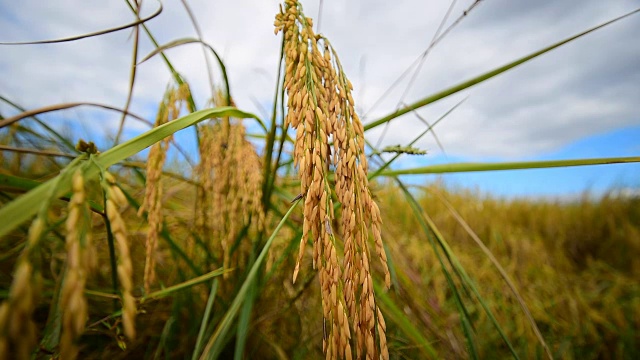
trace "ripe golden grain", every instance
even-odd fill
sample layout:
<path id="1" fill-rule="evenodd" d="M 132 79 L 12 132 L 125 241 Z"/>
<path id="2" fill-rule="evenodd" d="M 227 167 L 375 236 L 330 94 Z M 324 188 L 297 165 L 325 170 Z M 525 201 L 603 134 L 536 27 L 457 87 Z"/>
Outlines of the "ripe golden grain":
<path id="1" fill-rule="evenodd" d="M 199 167 L 199 175 L 203 181 L 203 190 L 200 201 L 208 203 L 202 209 L 201 215 L 204 219 L 199 222 L 203 224 L 207 218 L 212 238 L 219 241 L 214 243 L 214 247 L 219 243 L 223 257 L 223 265 L 226 270 L 234 265 L 244 264 L 251 245 L 245 242 L 241 244 L 232 258 L 230 251 L 230 245 L 234 243 L 243 227 L 255 223 L 257 229 L 261 229 L 264 223 L 264 214 L 261 203 L 262 193 L 262 167 L 260 158 L 251 143 L 245 139 L 245 127 L 240 120 L 223 119 L 222 121 L 211 123 L 202 127 L 200 152 L 202 161 Z M 229 273 L 224 274 L 228 277 Z"/>
<path id="2" fill-rule="evenodd" d="M 72 180 L 72 187 L 73 193 L 68 207 L 69 211 L 66 223 L 67 234 L 66 238 L 67 256 L 67 270 L 62 289 L 61 307 L 63 312 L 62 319 L 62 334 L 60 340 L 60 355 L 62 359 L 75 359 L 78 353 L 77 340 L 83 333 L 88 315 L 87 303 L 84 293 L 88 273 L 95 267 L 95 258 L 94 249 L 91 245 L 90 224 L 90 215 L 86 198 L 82 173 L 78 170 L 74 174 Z"/>
<path id="3" fill-rule="evenodd" d="M 127 338 L 131 340 L 135 339 L 136 334 L 135 325 L 135 319 L 137 312 L 135 300 L 132 295 L 133 281 L 133 270 L 127 237 L 127 231 L 123 220 L 118 210 L 118 206 L 125 204 L 117 201 L 122 201 L 121 191 L 116 184 L 108 181 L 114 177 L 110 176 L 104 176 L 108 183 L 106 187 L 106 209 L 107 217 L 111 225 L 111 231 L 115 240 L 118 257 L 117 271 L 122 293 L 123 313 L 122 319 L 124 332 Z"/>
<path id="4" fill-rule="evenodd" d="M 390 287 L 390 277 L 381 237 L 381 219 L 378 207 L 372 198 L 367 177 L 368 165 L 364 150 L 363 127 L 354 109 L 353 87 L 344 73 L 334 50 L 327 39 L 313 32 L 311 19 L 304 16 L 301 5 L 296 0 L 286 0 L 284 11 L 276 15 L 276 32 L 284 31 L 286 69 L 284 82 L 288 97 L 288 112 L 285 118 L 285 127 L 289 124 L 296 129 L 296 140 L 294 148 L 294 162 L 299 168 L 301 183 L 301 193 L 305 196 L 303 233 L 293 277 L 294 283 L 299 272 L 307 240 L 313 239 L 313 265 L 319 268 L 324 318 L 330 323 L 323 343 L 327 358 L 351 357 L 349 326 L 345 326 L 345 311 L 355 333 L 356 357 L 376 357 L 389 358 L 383 326 L 378 325 L 385 322 L 375 302 L 369 264 L 368 223 L 371 227 L 376 251 L 384 269 L 386 286 Z M 335 167 L 335 185 L 333 190 L 341 206 L 341 234 L 344 245 L 344 258 L 342 268 L 336 256 L 335 239 L 331 226 L 334 220 L 332 191 L 328 176 L 331 166 Z M 330 136 L 333 140 L 333 150 L 329 143 Z"/>
<path id="5" fill-rule="evenodd" d="M 163 192 L 161 182 L 162 171 L 166 158 L 166 156 L 172 136 L 170 136 L 152 145 L 150 150 L 147 163 L 146 172 L 145 197 L 138 213 L 140 215 L 147 211 L 147 222 L 149 226 L 147 230 L 147 236 L 145 245 L 146 251 L 144 274 L 144 284 L 145 292 L 149 293 L 152 285 L 155 280 L 155 260 L 159 234 L 162 228 L 163 217 L 162 214 L 162 196 Z M 180 111 L 183 105 L 188 105 L 187 99 L 190 95 L 190 90 L 187 83 L 184 83 L 177 88 L 171 88 L 166 92 L 163 100 L 160 104 L 155 124 L 156 127 L 176 119 L 180 116 Z"/>
<path id="6" fill-rule="evenodd" d="M 32 317 L 39 298 L 42 280 L 39 272 L 33 266 L 30 259 L 32 250 L 44 233 L 46 222 L 40 214 L 32 223 L 29 229 L 27 244 L 17 263 L 8 298 L 0 307 L 0 351 L 0 359 L 29 359 L 35 347 L 37 329 Z"/>

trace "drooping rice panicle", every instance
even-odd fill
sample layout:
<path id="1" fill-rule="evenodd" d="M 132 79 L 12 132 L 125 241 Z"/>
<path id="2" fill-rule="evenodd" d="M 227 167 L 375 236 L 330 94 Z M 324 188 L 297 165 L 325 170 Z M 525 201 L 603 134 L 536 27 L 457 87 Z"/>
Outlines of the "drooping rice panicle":
<path id="1" fill-rule="evenodd" d="M 91 219 L 85 191 L 84 180 L 81 171 L 77 170 L 73 175 L 72 184 L 73 193 L 68 207 L 69 211 L 66 223 L 67 233 L 66 237 L 67 259 L 67 269 L 62 289 L 61 308 L 63 312 L 62 319 L 62 332 L 60 340 L 60 355 L 62 359 L 75 359 L 78 354 L 78 348 L 76 342 L 84 331 L 88 313 L 87 302 L 84 293 L 87 277 L 96 264 L 96 255 L 91 243 Z"/>
<path id="2" fill-rule="evenodd" d="M 146 210 L 148 214 L 147 218 L 148 226 L 145 246 L 146 252 L 144 274 L 144 284 L 145 292 L 149 293 L 156 276 L 155 267 L 157 246 L 159 234 L 162 228 L 163 217 L 162 214 L 162 197 L 163 193 L 161 181 L 162 170 L 165 163 L 167 153 L 172 137 L 172 135 L 152 145 L 149 152 L 146 170 L 147 177 L 145 187 L 145 196 L 142 205 L 139 209 L 139 216 Z M 184 83 L 177 88 L 169 88 L 166 93 L 164 98 L 160 104 L 155 124 L 156 127 L 162 125 L 179 117 L 182 107 L 189 104 L 187 100 L 190 95 L 190 90 L 188 84 Z"/>
<path id="3" fill-rule="evenodd" d="M 111 225 L 111 231 L 113 235 L 118 255 L 117 272 L 121 287 L 123 308 L 122 319 L 124 333 L 128 339 L 132 340 L 136 338 L 135 320 L 137 313 L 137 308 L 135 300 L 132 294 L 133 284 L 133 269 L 129 247 L 126 227 L 118 208 L 126 203 L 126 199 L 122 191 L 117 185 L 114 177 L 110 173 L 106 172 L 104 174 L 106 184 L 103 185 L 106 193 L 106 213 Z"/>
<path id="4" fill-rule="evenodd" d="M 355 334 L 356 357 L 388 358 L 384 328 L 384 321 L 375 301 L 369 261 L 368 228 L 370 223 L 376 251 L 384 269 L 386 286 L 391 284 L 381 237 L 381 219 L 378 207 L 372 198 L 367 177 L 368 166 L 364 150 L 363 126 L 355 112 L 352 88 L 328 40 L 314 33 L 311 19 L 305 17 L 297 0 L 286 0 L 284 11 L 276 15 L 276 33 L 283 30 L 285 39 L 285 59 L 286 67 L 284 83 L 288 96 L 288 112 L 285 119 L 285 127 L 289 124 L 297 131 L 294 152 L 294 160 L 299 169 L 302 193 L 305 199 L 303 233 L 293 278 L 297 277 L 308 238 L 313 240 L 313 265 L 319 269 L 322 293 L 323 313 L 328 325 L 324 348 L 328 358 L 352 358 L 349 321 L 344 320 L 347 313 Z M 332 227 L 334 217 L 332 189 L 328 173 L 335 168 L 335 184 L 333 190 L 341 206 L 340 234 L 334 234 Z M 337 258 L 335 242 L 340 235 L 344 243 L 344 256 L 342 268 Z"/>

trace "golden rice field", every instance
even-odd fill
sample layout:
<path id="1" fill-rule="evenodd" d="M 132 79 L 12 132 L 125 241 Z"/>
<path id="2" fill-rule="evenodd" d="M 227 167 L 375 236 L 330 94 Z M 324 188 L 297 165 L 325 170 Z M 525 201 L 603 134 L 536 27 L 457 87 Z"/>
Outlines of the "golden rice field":
<path id="1" fill-rule="evenodd" d="M 640 198 L 611 194 L 596 198 L 588 194 L 576 199 L 504 199 L 448 186 L 444 181 L 408 186 L 389 166 L 399 155 L 421 153 L 410 144 L 386 150 L 397 155 L 384 158 L 366 138 L 367 131 L 404 114 L 489 79 L 573 40 L 566 40 L 433 95 L 385 117 L 363 125 L 356 111 L 353 87 L 330 40 L 317 33 L 298 0 L 285 0 L 275 19 L 275 33 L 282 37 L 282 53 L 272 118 L 263 118 L 244 111 L 233 99 L 222 60 L 213 51 L 223 74 L 208 107 L 197 109 L 189 83 L 163 58 L 173 75 L 150 130 L 121 142 L 125 116 L 111 147 L 99 148 L 88 139 L 72 144 L 69 136 L 43 124 L 37 115 L 66 107 L 62 104 L 30 111 L 12 103 L 18 114 L 0 118 L 0 359 L 321 359 L 495 359 L 499 358 L 636 359 L 640 353 Z M 474 165 L 483 170 L 540 168 L 640 161 L 640 157 Z M 172 134 L 190 126 L 197 131 L 197 164 L 169 163 L 167 154 L 182 151 Z M 179 41 L 160 46 L 146 57 L 161 56 L 161 51 L 188 43 Z M 443 172 L 442 166 L 406 170 L 419 174 Z M 468 164 L 449 164 L 445 172 L 471 171 Z M 261 127 L 262 133 L 249 139 L 247 123 Z M 130 26 L 138 31 L 146 27 L 142 19 Z"/>

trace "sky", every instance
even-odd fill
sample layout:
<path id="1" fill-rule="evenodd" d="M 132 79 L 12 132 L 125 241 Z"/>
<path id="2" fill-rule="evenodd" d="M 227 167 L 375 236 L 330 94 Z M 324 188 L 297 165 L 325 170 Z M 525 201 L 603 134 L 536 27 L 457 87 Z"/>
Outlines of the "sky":
<path id="1" fill-rule="evenodd" d="M 399 169 L 449 162 L 518 161 L 625 156 L 637 156 L 640 152 L 640 63 L 640 12 L 568 44 L 486 82 L 401 117 L 366 133 L 368 140 L 380 146 L 406 144 L 426 127 L 419 117 L 431 124 L 461 100 L 465 101 L 434 128 L 435 136 L 428 134 L 415 145 L 428 153 L 424 156 L 403 156 L 393 167 Z M 544 1 L 484 0 L 474 7 L 429 53 L 419 71 L 411 67 L 428 46 L 449 10 L 444 29 L 460 17 L 475 1 L 433 1 L 324 0 L 302 2 L 306 15 L 313 18 L 317 31 L 329 38 L 354 86 L 355 104 L 365 124 L 404 106 L 635 9 L 639 2 L 618 0 L 584 0 Z M 131 29 L 115 33 L 66 43 L 42 45 L 0 46 L 0 95 L 29 109 L 66 102 L 85 101 L 125 107 L 132 59 L 133 41 Z M 272 105 L 281 39 L 273 33 L 274 14 L 278 11 L 278 0 L 216 1 L 188 1 L 202 31 L 203 39 L 221 55 L 227 67 L 235 103 L 241 109 L 266 117 Z M 640 164 L 444 175 L 438 178 L 453 186 L 466 187 L 501 196 L 571 196 L 588 191 L 596 194 L 622 188 L 640 189 Z M 125 2 L 96 0 L 17 1 L 0 0 L 0 42 L 53 39 L 88 33 L 135 21 Z M 52 126 L 73 132 L 76 137 L 114 136 L 121 117 L 118 113 L 84 107 L 43 115 Z M 172 77 L 159 56 L 138 66 L 131 110 L 152 121 L 155 117 L 156 107 Z M 211 95 L 202 48 L 193 43 L 165 52 L 190 85 L 200 109 Z M 197 35 L 181 0 L 164 0 L 162 14 L 146 23 L 160 44 Z M 132 137 L 147 129 L 146 125 L 128 119 L 125 137 Z M 140 36 L 139 59 L 152 51 L 154 47 L 144 33 Z M 158 1 L 144 0 L 142 13 L 145 17 L 158 9 Z M 193 134 L 187 131 L 177 136 L 187 149 L 193 142 Z M 0 114 L 6 117 L 17 113 L 9 105 L 0 102 Z M 417 185 L 437 178 L 428 176 L 404 177 Z M 406 77 L 394 88 L 388 89 L 409 68 L 414 78 Z M 213 81 L 221 85 L 221 74 L 214 64 Z"/>

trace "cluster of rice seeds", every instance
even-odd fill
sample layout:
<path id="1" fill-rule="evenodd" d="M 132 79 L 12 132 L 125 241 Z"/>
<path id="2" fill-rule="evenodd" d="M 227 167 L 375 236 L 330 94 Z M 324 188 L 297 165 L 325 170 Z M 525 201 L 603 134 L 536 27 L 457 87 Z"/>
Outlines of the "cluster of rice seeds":
<path id="1" fill-rule="evenodd" d="M 199 128 L 199 152 L 200 162 L 196 168 L 197 176 L 200 181 L 200 185 L 197 189 L 195 217 L 195 225 L 200 234 L 204 236 L 209 233 L 213 225 L 213 220 L 210 215 L 212 200 L 211 200 L 213 185 L 213 165 L 215 162 L 213 158 L 215 154 L 215 145 L 212 140 L 212 126 L 208 125 Z"/>
<path id="2" fill-rule="evenodd" d="M 146 170 L 147 177 L 146 182 L 145 197 L 142 205 L 139 209 L 139 216 L 146 210 L 148 214 L 147 219 L 149 226 L 147 230 L 147 236 L 145 245 L 146 251 L 144 274 L 144 286 L 146 294 L 150 292 L 150 288 L 155 279 L 155 260 L 159 234 L 161 230 L 163 221 L 162 210 L 162 187 L 160 182 L 163 167 L 166 159 L 166 154 L 172 137 L 168 137 L 152 145 L 149 153 Z M 188 104 L 187 100 L 190 95 L 188 84 L 184 83 L 176 89 L 169 89 L 160 105 L 155 124 L 156 127 L 164 124 L 179 117 L 182 106 Z"/>
<path id="3" fill-rule="evenodd" d="M 62 289 L 61 307 L 63 312 L 62 321 L 62 333 L 60 341 L 60 355 L 62 359 L 75 359 L 78 353 L 78 349 L 75 343 L 84 331 L 85 325 L 88 315 L 87 303 L 84 293 L 87 276 L 96 265 L 96 257 L 95 250 L 91 245 L 91 219 L 86 197 L 82 173 L 78 170 L 73 174 L 72 185 L 73 194 L 69 203 L 66 225 L 67 270 Z"/>
<path id="4" fill-rule="evenodd" d="M 135 319 L 137 312 L 136 303 L 132 294 L 133 284 L 133 270 L 129 248 L 125 224 L 117 207 L 127 204 L 127 200 L 120 188 L 116 185 L 114 177 L 109 173 L 105 172 L 106 211 L 108 219 L 111 225 L 111 231 L 115 240 L 118 257 L 117 273 L 121 285 L 123 309 L 122 321 L 125 334 L 127 338 L 131 340 L 135 339 L 136 332 L 135 327 Z"/>
<path id="5" fill-rule="evenodd" d="M 386 286 L 391 284 L 380 233 L 381 221 L 380 212 L 370 193 L 367 176 L 368 166 L 364 151 L 363 127 L 354 110 L 354 102 L 351 93 L 352 87 L 327 39 L 313 33 L 311 20 L 302 14 L 300 4 L 293 0 L 285 0 L 285 11 L 276 16 L 276 32 L 284 30 L 286 71 L 284 81 L 288 96 L 288 113 L 284 122 L 297 130 L 294 157 L 301 179 L 301 191 L 305 198 L 303 231 L 298 258 L 293 277 L 295 282 L 304 252 L 305 244 L 310 236 L 313 240 L 313 265 L 319 268 L 324 316 L 329 324 L 325 328 L 324 350 L 328 358 L 351 358 L 349 319 L 355 332 L 356 358 L 388 358 L 384 319 L 375 302 L 369 264 L 368 231 L 367 223 L 371 224 L 376 251 L 384 269 Z M 341 224 L 345 253 L 343 263 L 344 275 L 337 259 L 335 247 L 335 237 L 331 225 L 334 218 L 332 197 L 328 174 L 331 166 L 335 167 L 335 192 L 342 207 Z M 331 153 L 330 137 L 333 141 L 333 157 Z"/>
<path id="6" fill-rule="evenodd" d="M 40 274 L 34 267 L 31 261 L 31 255 L 32 251 L 44 233 L 46 222 L 42 216 L 38 216 L 32 223 L 30 227 L 26 246 L 17 263 L 13 281 L 9 291 L 8 299 L 0 305 L 0 360 L 9 359 L 29 359 L 35 347 L 37 339 L 37 328 L 32 316 L 39 298 L 42 286 L 42 279 Z"/>
<path id="7" fill-rule="evenodd" d="M 222 121 L 209 124 L 203 127 L 201 133 L 201 163 L 199 169 L 202 180 L 204 202 L 208 203 L 203 209 L 202 217 L 209 220 L 209 226 L 214 240 L 218 240 L 223 254 L 223 265 L 225 269 L 231 268 L 232 261 L 238 265 L 245 262 L 246 251 L 237 251 L 232 259 L 230 249 L 243 227 L 254 222 L 259 230 L 264 224 L 264 215 L 261 204 L 262 190 L 262 175 L 260 158 L 251 143 L 245 139 L 245 128 L 240 120 L 231 122 L 228 118 Z"/>

